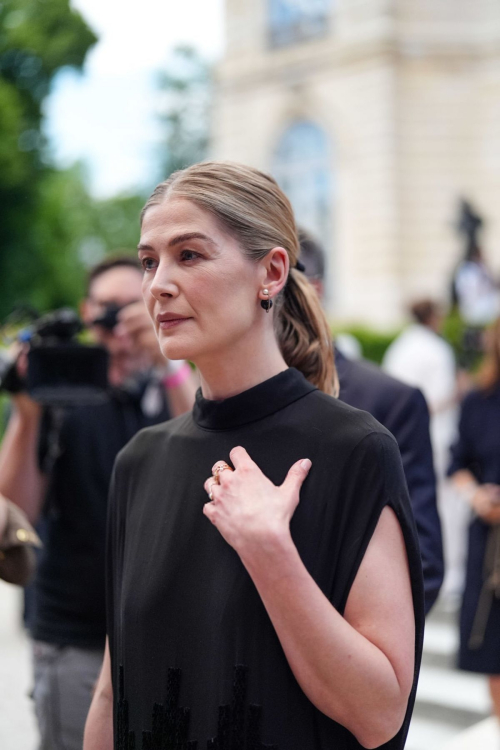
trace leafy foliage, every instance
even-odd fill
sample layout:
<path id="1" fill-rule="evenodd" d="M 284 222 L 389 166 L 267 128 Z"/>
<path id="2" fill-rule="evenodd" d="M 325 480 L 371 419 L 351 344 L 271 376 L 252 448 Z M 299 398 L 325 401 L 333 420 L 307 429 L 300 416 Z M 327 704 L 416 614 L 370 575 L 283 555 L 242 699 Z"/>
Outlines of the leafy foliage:
<path id="1" fill-rule="evenodd" d="M 382 332 L 359 325 L 341 327 L 334 329 L 334 333 L 344 333 L 349 334 L 358 340 L 361 346 L 363 357 L 380 365 L 381 364 L 385 353 L 389 346 L 401 331 L 387 332 Z"/>
<path id="2" fill-rule="evenodd" d="M 165 138 L 162 144 L 164 178 L 176 171 L 206 158 L 209 140 L 210 103 L 212 91 L 212 77 L 211 68 L 195 49 L 189 46 L 178 46 L 174 50 L 166 71 L 159 76 L 159 87 L 163 102 L 160 115 L 165 131 Z"/>
<path id="3" fill-rule="evenodd" d="M 44 181 L 49 179 L 52 171 L 45 162 L 45 143 L 41 128 L 44 101 L 54 77 L 61 68 L 68 66 L 81 69 L 86 53 L 97 39 L 78 13 L 70 8 L 68 0 L 4 0 L 0 5 L 0 204 L 2 231 L 0 238 L 0 318 L 10 311 L 16 298 L 33 299 L 49 266 L 55 265 L 45 255 L 47 248 L 39 234 Z M 51 247 L 51 253 L 61 255 L 61 248 Z"/>
<path id="4" fill-rule="evenodd" d="M 69 0 L 0 0 L 0 218 L 2 229 L 0 236 L 0 323 L 17 304 L 30 303 L 41 311 L 76 304 L 83 291 L 86 269 L 110 252 L 135 252 L 139 234 L 139 214 L 147 195 L 118 195 L 106 200 L 96 200 L 89 193 L 85 168 L 80 163 L 62 171 L 53 167 L 43 133 L 43 105 L 57 72 L 68 66 L 81 69 L 88 51 L 97 40 L 78 12 L 70 7 Z M 182 47 L 175 50 L 167 70 L 158 78 L 165 135 L 162 145 L 163 172 L 166 176 L 176 169 L 204 158 L 207 150 L 209 106 L 211 80 L 209 68 L 192 48 Z"/>
<path id="5" fill-rule="evenodd" d="M 18 303 L 27 299 L 39 310 L 51 309 L 65 305 L 74 305 L 84 292 L 85 270 L 111 252 L 129 252 L 135 255 L 139 234 L 139 213 L 145 201 L 144 196 L 132 195 L 123 195 L 99 201 L 89 195 L 84 167 L 79 163 L 68 170 L 48 170 L 37 187 L 37 210 L 34 215 L 33 233 L 36 252 L 28 268 L 20 266 L 12 268 L 9 278 L 18 294 L 14 302 Z M 37 274 L 33 280 L 32 269 Z"/>

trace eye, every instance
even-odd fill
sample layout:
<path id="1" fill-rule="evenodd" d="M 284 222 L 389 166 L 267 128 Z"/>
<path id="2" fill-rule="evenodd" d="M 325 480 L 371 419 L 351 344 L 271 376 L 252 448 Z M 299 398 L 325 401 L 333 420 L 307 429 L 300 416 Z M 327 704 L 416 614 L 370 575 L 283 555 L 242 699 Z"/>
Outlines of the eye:
<path id="1" fill-rule="evenodd" d="M 144 271 L 148 271 L 153 270 L 156 266 L 156 261 L 152 258 L 148 257 L 141 259 L 141 264 L 144 270 Z"/>
<path id="2" fill-rule="evenodd" d="M 193 250 L 187 249 L 183 250 L 182 250 L 180 255 L 181 261 L 191 261 L 201 257 L 201 255 Z"/>

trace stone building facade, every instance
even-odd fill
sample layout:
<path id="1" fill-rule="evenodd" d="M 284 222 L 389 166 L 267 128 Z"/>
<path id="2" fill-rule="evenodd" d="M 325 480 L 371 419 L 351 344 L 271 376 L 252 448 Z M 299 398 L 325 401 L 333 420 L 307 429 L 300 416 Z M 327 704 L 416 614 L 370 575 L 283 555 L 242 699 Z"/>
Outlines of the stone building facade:
<path id="1" fill-rule="evenodd" d="M 325 240 L 329 256 L 328 311 L 339 320 L 364 322 L 387 329 L 402 322 L 407 302 L 424 294 L 447 300 L 451 274 L 462 253 L 455 227 L 459 198 L 468 198 L 485 218 L 484 247 L 491 266 L 500 273 L 500 0 L 226 0 L 226 53 L 218 68 L 214 111 L 212 149 L 214 157 L 245 162 L 274 173 L 291 198 L 300 222 Z"/>

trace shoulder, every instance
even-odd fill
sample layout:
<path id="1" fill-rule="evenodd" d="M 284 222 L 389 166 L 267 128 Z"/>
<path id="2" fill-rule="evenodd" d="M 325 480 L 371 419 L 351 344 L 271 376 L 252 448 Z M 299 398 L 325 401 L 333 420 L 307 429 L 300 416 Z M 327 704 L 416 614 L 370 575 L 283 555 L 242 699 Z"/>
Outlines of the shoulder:
<path id="1" fill-rule="evenodd" d="M 333 398 L 319 391 L 315 391 L 309 397 L 311 404 L 310 410 L 314 420 L 314 431 L 320 430 L 321 450 L 324 455 L 335 455 L 335 470 L 339 471 L 347 485 L 370 488 L 375 492 L 377 486 L 382 482 L 398 484 L 403 476 L 400 450 L 396 439 L 393 434 L 370 413 Z M 316 439 L 311 434 L 311 444 Z"/>
<path id="2" fill-rule="evenodd" d="M 423 358 L 427 358 L 432 355 L 436 348 L 435 341 L 438 337 L 424 326 L 417 324 L 412 324 L 405 330 L 391 343 L 386 352 L 383 359 L 383 368 L 395 375 L 397 378 L 401 376 L 411 381 L 414 368 L 421 369 Z"/>
<path id="3" fill-rule="evenodd" d="M 423 327 L 424 334 L 422 338 L 424 340 L 425 335 L 425 341 L 429 354 L 434 356 L 438 361 L 446 363 L 444 364 L 451 363 L 454 367 L 455 359 L 453 349 L 452 347 L 441 335 L 430 329 Z"/>
<path id="4" fill-rule="evenodd" d="M 377 385 L 380 389 L 397 396 L 408 398 L 414 395 L 417 389 L 388 374 L 374 364 L 367 362 L 363 362 L 359 364 L 366 376 L 370 378 L 371 382 Z"/>
<path id="5" fill-rule="evenodd" d="M 487 429 L 491 419 L 498 419 L 500 416 L 500 399 L 497 399 L 497 405 L 492 398 L 493 394 L 482 391 L 478 388 L 475 388 L 464 397 L 460 406 L 459 432 L 462 437 L 468 437 L 474 440 Z"/>
<path id="6" fill-rule="evenodd" d="M 461 406 L 462 413 L 467 413 L 475 409 L 486 401 L 487 401 L 487 394 L 482 391 L 478 388 L 474 388 L 474 389 L 468 392 L 463 399 Z"/>
<path id="7" fill-rule="evenodd" d="M 377 399 L 388 398 L 392 403 L 395 399 L 403 403 L 412 403 L 425 406 L 425 400 L 419 390 L 393 377 L 374 364 L 365 360 L 351 361 L 346 360 L 339 372 L 341 389 L 339 398 L 343 399 L 344 393 L 348 395 L 351 388 L 356 385 L 362 387 L 364 400 L 376 401 Z"/>
<path id="8" fill-rule="evenodd" d="M 465 396 L 461 404 L 461 411 L 462 421 L 476 418 L 480 421 L 486 416 L 497 414 L 500 409 L 500 388 L 486 391 L 476 387 Z"/>
<path id="9" fill-rule="evenodd" d="M 395 337 L 387 349 L 386 356 L 390 356 L 394 352 L 406 351 L 407 349 L 411 349 L 421 341 L 421 331 L 415 325 L 410 325 Z"/>
<path id="10" fill-rule="evenodd" d="M 395 437 L 386 429 L 373 420 L 368 420 L 350 427 L 342 436 L 342 451 L 333 451 L 336 458 L 335 469 L 339 474 L 343 508 L 347 509 L 351 505 L 357 514 L 370 514 L 375 507 L 380 508 L 388 502 L 399 508 L 403 504 L 408 502 L 408 492 L 400 450 Z"/>
<path id="11" fill-rule="evenodd" d="M 351 453 L 351 464 L 362 466 L 364 471 L 371 466 L 377 472 L 393 472 L 396 467 L 402 467 L 400 450 L 396 438 L 387 429 L 370 431 L 360 439 L 353 447 Z"/>
<path id="12" fill-rule="evenodd" d="M 429 356 L 436 352 L 442 352 L 448 349 L 449 345 L 435 332 L 425 325 L 416 323 L 411 325 L 396 338 L 388 348 L 384 360 L 384 366 L 389 365 L 394 365 L 394 361 L 402 367 L 404 364 L 403 360 L 409 358 L 418 365 L 422 361 L 422 357 Z"/>
<path id="13" fill-rule="evenodd" d="M 117 471 L 129 470 L 140 464 L 142 465 L 148 458 L 157 457 L 160 450 L 175 436 L 185 433 L 189 429 L 192 424 L 192 414 L 189 412 L 180 416 L 153 426 L 142 429 L 124 446 L 118 454 L 115 465 Z"/>
<path id="14" fill-rule="evenodd" d="M 308 416 L 314 423 L 316 429 L 321 430 L 327 442 L 341 443 L 344 450 L 350 451 L 364 441 L 367 445 L 376 444 L 378 435 L 396 443 L 391 433 L 369 412 L 355 407 L 338 399 L 332 397 L 318 390 L 311 393 L 307 398 Z M 327 435 L 331 436 L 328 441 Z"/>

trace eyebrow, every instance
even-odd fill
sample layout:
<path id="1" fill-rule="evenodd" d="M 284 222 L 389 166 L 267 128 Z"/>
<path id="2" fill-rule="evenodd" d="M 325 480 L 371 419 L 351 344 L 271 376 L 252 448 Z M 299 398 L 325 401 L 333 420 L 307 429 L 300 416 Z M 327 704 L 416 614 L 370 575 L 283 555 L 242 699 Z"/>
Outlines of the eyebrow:
<path id="1" fill-rule="evenodd" d="M 189 232 L 177 236 L 171 239 L 168 243 L 168 248 L 190 240 L 197 239 L 206 241 L 213 245 L 217 244 L 212 239 L 204 234 L 199 232 Z M 154 248 L 149 245 L 140 243 L 138 246 L 138 251 L 143 250 L 154 250 Z"/>

